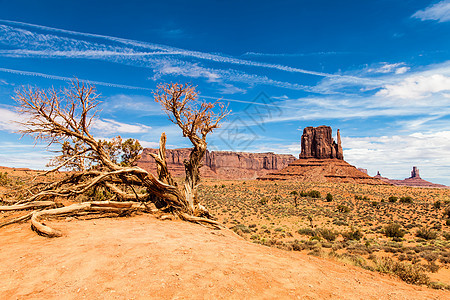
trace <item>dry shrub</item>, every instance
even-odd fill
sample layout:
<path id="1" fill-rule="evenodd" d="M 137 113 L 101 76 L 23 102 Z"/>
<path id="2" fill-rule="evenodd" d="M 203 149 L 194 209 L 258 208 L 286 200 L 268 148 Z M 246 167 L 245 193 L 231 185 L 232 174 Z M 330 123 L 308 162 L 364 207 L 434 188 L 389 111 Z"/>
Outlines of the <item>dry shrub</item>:
<path id="1" fill-rule="evenodd" d="M 430 281 L 429 277 L 426 275 L 422 266 L 418 264 L 410 264 L 408 263 L 395 261 L 388 257 L 384 257 L 375 261 L 376 265 L 375 269 L 379 272 L 384 273 L 392 274 L 399 277 L 399 278 L 408 283 L 420 285 L 423 284 L 428 284 Z"/>

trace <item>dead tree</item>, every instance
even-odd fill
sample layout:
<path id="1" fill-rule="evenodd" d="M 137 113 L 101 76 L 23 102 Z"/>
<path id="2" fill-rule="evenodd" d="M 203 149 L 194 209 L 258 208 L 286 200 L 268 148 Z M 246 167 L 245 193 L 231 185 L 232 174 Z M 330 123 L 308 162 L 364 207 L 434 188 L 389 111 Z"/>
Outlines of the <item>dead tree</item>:
<path id="1" fill-rule="evenodd" d="M 64 216 L 90 213 L 101 214 L 122 214 L 137 210 L 148 211 L 148 203 L 153 202 L 159 210 L 172 213 L 184 220 L 219 228 L 220 224 L 212 219 L 205 207 L 200 204 L 196 192 L 199 181 L 199 169 L 207 147 L 206 136 L 219 126 L 219 122 L 228 114 L 227 109 L 219 102 L 220 112 L 213 113 L 216 103 L 198 102 L 198 94 L 192 85 L 172 84 L 159 85 L 154 95 L 155 99 L 167 113 L 170 120 L 179 126 L 184 136 L 190 139 L 193 146 L 189 159 L 185 161 L 186 176 L 182 186 L 177 185 L 167 167 L 165 152 L 166 135 L 161 135 L 159 153 L 152 155 L 157 164 L 157 177 L 143 169 L 136 166 L 125 166 L 118 163 L 109 155 L 104 142 L 95 139 L 89 131 L 97 116 L 98 96 L 94 87 L 74 80 L 70 88 L 60 91 L 25 88 L 18 92 L 15 98 L 19 111 L 23 116 L 21 133 L 45 141 L 50 145 L 57 143 L 64 145 L 68 141 L 78 146 L 71 148 L 71 155 L 54 168 L 46 173 L 56 171 L 67 165 L 76 162 L 88 160 L 90 168 L 76 172 L 59 181 L 45 184 L 39 183 L 28 188 L 25 199 L 8 206 L 0 206 L 0 211 L 9 210 L 36 209 L 32 213 L 15 219 L 21 221 L 31 218 L 32 228 L 40 234 L 51 237 L 60 236 L 61 233 L 43 224 L 40 219 L 54 216 Z M 87 194 L 95 188 L 101 188 L 107 190 L 111 197 L 105 201 L 86 201 L 64 206 L 57 200 L 63 198 L 75 198 Z M 15 220 L 11 220 L 5 223 L 11 224 Z"/>

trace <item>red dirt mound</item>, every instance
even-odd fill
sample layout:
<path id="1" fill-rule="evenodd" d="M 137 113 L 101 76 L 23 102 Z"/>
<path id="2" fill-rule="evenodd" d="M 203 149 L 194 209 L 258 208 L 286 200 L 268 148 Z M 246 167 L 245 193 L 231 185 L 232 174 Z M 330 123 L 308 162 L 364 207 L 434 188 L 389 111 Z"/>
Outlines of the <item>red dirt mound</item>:
<path id="1" fill-rule="evenodd" d="M 52 221 L 51 225 L 67 234 L 61 238 L 49 239 L 38 236 L 31 231 L 28 224 L 21 224 L 3 228 L 0 232 L 0 243 L 2 247 L 0 254 L 0 299 L 82 299 L 138 299 L 159 298 L 218 299 L 281 298 L 322 299 L 326 298 L 349 299 L 448 299 L 448 293 L 406 284 L 396 279 L 327 260 L 249 243 L 227 230 L 217 231 L 180 221 L 160 221 L 151 216 L 145 215 L 131 218 L 86 220 L 82 221 L 71 220 Z"/>

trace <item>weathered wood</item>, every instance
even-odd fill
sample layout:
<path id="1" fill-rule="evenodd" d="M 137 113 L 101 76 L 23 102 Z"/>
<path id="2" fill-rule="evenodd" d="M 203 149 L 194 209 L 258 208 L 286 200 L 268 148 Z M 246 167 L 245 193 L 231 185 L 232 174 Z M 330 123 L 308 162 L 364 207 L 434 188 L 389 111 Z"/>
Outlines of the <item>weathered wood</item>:
<path id="1" fill-rule="evenodd" d="M 53 201 L 34 201 L 30 202 L 21 204 L 6 206 L 0 206 L 0 211 L 14 211 L 30 209 L 38 208 L 42 208 L 56 206 L 56 203 Z"/>

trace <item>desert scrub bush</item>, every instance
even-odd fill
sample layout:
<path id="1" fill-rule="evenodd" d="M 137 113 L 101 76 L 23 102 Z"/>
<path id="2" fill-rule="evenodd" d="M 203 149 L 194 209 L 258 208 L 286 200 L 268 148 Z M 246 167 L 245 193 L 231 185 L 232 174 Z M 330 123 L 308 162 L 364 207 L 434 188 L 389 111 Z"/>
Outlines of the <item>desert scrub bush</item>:
<path id="1" fill-rule="evenodd" d="M 445 283 L 439 282 L 431 282 L 428 284 L 428 288 L 429 287 L 433 289 L 439 289 L 446 290 L 450 290 L 450 285 L 449 285 Z"/>
<path id="2" fill-rule="evenodd" d="M 446 232 L 442 233 L 442 235 L 446 240 L 450 240 L 450 232 Z"/>
<path id="3" fill-rule="evenodd" d="M 368 265 L 366 261 L 362 256 L 345 253 L 341 254 L 339 254 L 333 251 L 331 251 L 328 256 L 346 264 L 350 264 L 359 267 L 370 270 L 374 269 Z"/>
<path id="4" fill-rule="evenodd" d="M 304 244 L 299 242 L 298 240 L 294 240 L 290 245 L 291 245 L 291 249 L 294 251 L 301 251 L 305 249 L 305 245 Z"/>
<path id="5" fill-rule="evenodd" d="M 259 201 L 259 204 L 264 205 L 266 205 L 268 203 L 268 199 L 266 197 L 262 197 Z"/>
<path id="6" fill-rule="evenodd" d="M 450 206 L 448 207 L 446 207 L 444 211 L 444 218 L 450 219 Z"/>
<path id="7" fill-rule="evenodd" d="M 395 196 L 390 196 L 388 199 L 388 200 L 390 203 L 394 203 L 399 199 Z"/>
<path id="8" fill-rule="evenodd" d="M 383 230 L 383 232 L 386 237 L 397 238 L 401 238 L 405 235 L 405 231 L 401 229 L 401 225 L 396 223 L 393 223 L 386 225 Z"/>
<path id="9" fill-rule="evenodd" d="M 316 230 L 316 234 L 321 237 L 330 242 L 335 240 L 337 238 L 338 234 L 337 232 L 331 229 L 323 228 L 321 228 Z"/>
<path id="10" fill-rule="evenodd" d="M 315 190 L 312 190 L 308 192 L 307 195 L 312 198 L 321 198 L 321 195 L 319 191 Z"/>
<path id="11" fill-rule="evenodd" d="M 315 231 L 313 229 L 309 228 L 301 228 L 297 231 L 300 235 L 315 236 Z"/>
<path id="12" fill-rule="evenodd" d="M 337 210 L 340 212 L 346 213 L 350 212 L 351 209 L 348 206 L 340 204 L 337 206 Z"/>
<path id="13" fill-rule="evenodd" d="M 233 230 L 233 231 L 239 234 L 239 232 L 246 233 L 251 233 L 251 229 L 246 226 L 242 224 L 237 224 L 239 225 L 236 225 L 230 228 Z"/>
<path id="14" fill-rule="evenodd" d="M 416 232 L 416 236 L 420 238 L 422 238 L 426 240 L 432 240 L 437 238 L 437 232 L 426 227 L 420 227 Z"/>
<path id="15" fill-rule="evenodd" d="M 308 195 L 309 194 L 304 191 L 301 191 L 300 194 L 301 197 L 307 197 Z"/>
<path id="16" fill-rule="evenodd" d="M 360 240 L 363 236 L 363 234 L 360 229 L 354 228 L 352 227 L 349 231 L 341 233 L 345 241 L 346 240 Z"/>
<path id="17" fill-rule="evenodd" d="M 326 197 L 326 201 L 329 202 L 331 202 L 333 199 L 333 197 L 331 193 L 327 193 Z"/>
<path id="18" fill-rule="evenodd" d="M 408 196 L 404 196 L 406 197 L 401 197 L 399 201 L 401 203 L 413 203 L 413 201 L 412 197 Z"/>
<path id="19" fill-rule="evenodd" d="M 375 260 L 376 265 L 375 270 L 381 273 L 385 273 L 392 274 L 399 277 L 399 278 L 408 283 L 420 285 L 423 284 L 428 284 L 430 281 L 429 277 L 426 274 L 422 266 L 418 264 L 411 264 L 403 262 L 395 261 L 388 257 L 383 257 L 383 258 Z"/>
<path id="20" fill-rule="evenodd" d="M 441 202 L 438 200 L 433 203 L 433 207 L 436 209 L 440 209 L 441 207 Z"/>
<path id="21" fill-rule="evenodd" d="M 9 184 L 11 180 L 9 179 L 8 174 L 7 172 L 0 172 L 0 184 L 1 186 L 5 186 Z"/>

